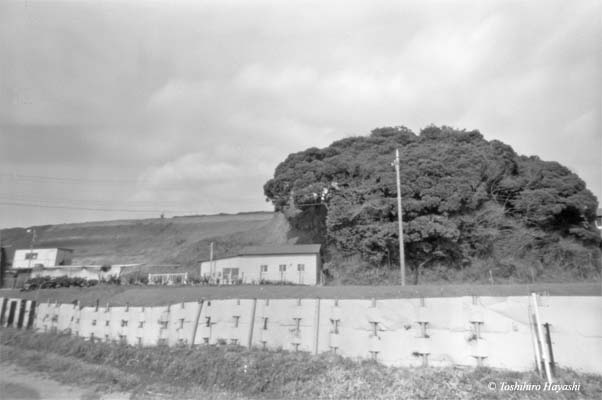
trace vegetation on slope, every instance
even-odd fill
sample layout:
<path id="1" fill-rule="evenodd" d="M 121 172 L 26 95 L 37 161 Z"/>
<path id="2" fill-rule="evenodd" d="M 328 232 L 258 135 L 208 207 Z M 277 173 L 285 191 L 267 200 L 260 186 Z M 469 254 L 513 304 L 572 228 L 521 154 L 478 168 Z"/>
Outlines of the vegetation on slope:
<path id="1" fill-rule="evenodd" d="M 399 260 L 395 171 L 391 164 L 396 148 L 401 152 L 401 192 L 403 200 L 404 242 L 407 262 L 416 282 L 423 274 L 431 279 L 486 280 L 492 275 L 499 279 L 526 281 L 555 278 L 559 280 L 600 278 L 600 235 L 594 223 L 598 201 L 577 175 L 558 163 L 517 155 L 511 147 L 495 140 L 487 142 L 478 131 L 457 130 L 447 127 L 429 126 L 417 135 L 405 127 L 379 128 L 366 137 L 352 137 L 337 141 L 323 149 L 312 148 L 290 155 L 276 168 L 274 177 L 263 186 L 265 194 L 278 211 L 283 211 L 293 227 L 312 234 L 314 240 L 329 243 L 331 265 L 341 276 L 359 275 L 363 279 L 378 267 L 397 264 Z M 362 262 L 344 262 L 354 255 Z M 386 280 L 387 273 L 376 276 L 376 280 Z"/>
<path id="2" fill-rule="evenodd" d="M 228 214 L 135 220 L 123 220 L 64 224 L 33 227 L 36 231 L 36 240 L 33 246 L 44 248 L 60 247 L 74 249 L 73 265 L 146 263 L 151 265 L 168 264 L 176 264 L 193 267 L 190 271 L 198 271 L 198 260 L 208 259 L 210 243 L 214 242 L 215 255 L 219 256 L 237 251 L 247 245 L 278 244 L 296 240 L 286 220 L 280 213 L 262 212 L 250 213 Z M 12 262 L 13 252 L 17 249 L 29 249 L 33 237 L 22 228 L 2 229 L 2 241 L 6 247 L 8 260 Z"/>
<path id="3" fill-rule="evenodd" d="M 143 348 L 107 343 L 95 343 L 61 334 L 40 334 L 5 329 L 0 336 L 0 354 L 5 361 L 12 361 L 48 372 L 71 383 L 75 381 L 103 385 L 105 390 L 111 389 L 144 392 L 146 386 L 152 384 L 167 387 L 178 387 L 181 392 L 172 398 L 187 398 L 185 390 L 196 386 L 214 391 L 227 391 L 260 398 L 317 399 L 504 399 L 512 398 L 531 399 L 554 398 L 558 399 L 599 398 L 602 392 L 600 376 L 559 370 L 555 382 L 568 385 L 579 384 L 579 390 L 554 392 L 541 390 L 525 391 L 507 391 L 490 389 L 490 381 L 498 385 L 520 383 L 539 384 L 543 387 L 545 382 L 535 374 L 483 368 L 462 370 L 453 368 L 390 368 L 371 361 L 358 362 L 329 354 L 314 356 L 304 352 L 270 351 L 244 348 L 237 346 L 202 346 L 192 349 L 185 347 L 170 348 L 165 346 Z M 52 355 L 52 364 L 46 360 Z"/>

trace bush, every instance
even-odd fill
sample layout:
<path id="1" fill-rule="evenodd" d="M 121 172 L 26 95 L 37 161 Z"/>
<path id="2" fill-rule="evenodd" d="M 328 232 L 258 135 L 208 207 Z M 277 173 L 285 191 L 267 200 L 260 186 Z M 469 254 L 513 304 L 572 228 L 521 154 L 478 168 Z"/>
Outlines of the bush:
<path id="1" fill-rule="evenodd" d="M 25 283 L 22 291 L 28 291 L 40 289 L 57 288 L 82 287 L 90 287 L 98 284 L 98 280 L 89 280 L 79 277 L 73 277 L 71 278 L 66 276 L 54 277 L 41 276 L 43 277 L 36 277 L 28 279 Z"/>

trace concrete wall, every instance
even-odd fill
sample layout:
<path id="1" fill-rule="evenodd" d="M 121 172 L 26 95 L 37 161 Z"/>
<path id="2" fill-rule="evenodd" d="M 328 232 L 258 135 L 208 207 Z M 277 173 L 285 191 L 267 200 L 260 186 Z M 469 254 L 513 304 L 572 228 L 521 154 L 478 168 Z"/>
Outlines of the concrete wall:
<path id="1" fill-rule="evenodd" d="M 315 254 L 289 254 L 287 255 L 247 255 L 218 259 L 213 261 L 215 272 L 219 274 L 220 280 L 224 281 L 224 276 L 223 272 L 224 268 L 239 268 L 239 278 L 243 279 L 243 283 L 256 283 L 262 280 L 273 281 L 285 281 L 298 284 L 316 285 L 319 281 L 319 256 Z M 211 264 L 208 260 L 201 263 L 200 270 L 201 276 L 211 277 Z M 261 265 L 267 266 L 267 271 L 261 272 Z M 285 271 L 280 271 L 280 265 L 285 265 Z M 303 271 L 298 271 L 300 263 L 303 267 Z"/>
<path id="2" fill-rule="evenodd" d="M 34 321 L 36 309 L 36 302 L 31 300 L 22 299 L 6 298 L 0 297 L 0 326 L 4 327 L 23 328 L 32 328 L 34 325 Z"/>
<path id="3" fill-rule="evenodd" d="M 200 315 L 195 339 L 195 343 L 200 344 L 217 344 L 221 343 L 236 344 L 248 346 L 249 336 L 252 323 L 252 317 L 254 300 L 244 299 L 246 300 L 227 299 L 229 300 L 213 300 L 204 302 Z"/>
<path id="4" fill-rule="evenodd" d="M 316 353 L 331 352 L 357 359 L 372 358 L 390 366 L 475 366 L 480 365 L 522 371 L 535 369 L 533 322 L 529 297 L 458 297 L 444 298 L 369 300 L 303 299 L 235 299 L 182 303 L 158 307 L 81 307 L 71 304 L 38 304 L 34 327 L 43 331 L 55 330 L 68 332 L 90 339 L 108 341 L 123 341 L 133 345 L 196 345 L 230 344 Z M 583 372 L 602 374 L 602 297 L 547 297 L 538 299 L 541 324 L 549 324 L 553 354 L 557 365 Z M 21 300 L 11 299 L 1 302 L 3 321 L 7 320 L 9 303 Z"/>

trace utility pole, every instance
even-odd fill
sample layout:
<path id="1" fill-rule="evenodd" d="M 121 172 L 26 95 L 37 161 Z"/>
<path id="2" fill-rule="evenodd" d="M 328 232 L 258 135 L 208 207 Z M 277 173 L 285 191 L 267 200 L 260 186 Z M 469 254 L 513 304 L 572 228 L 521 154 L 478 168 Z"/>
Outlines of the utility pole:
<path id="1" fill-rule="evenodd" d="M 212 280 L 215 280 L 215 274 L 213 262 L 213 248 L 214 244 L 212 241 L 210 244 L 210 276 Z"/>
<path id="2" fill-rule="evenodd" d="M 400 166 L 399 149 L 396 149 L 396 157 L 393 163 L 395 167 L 396 171 L 397 196 L 398 210 L 399 237 L 400 268 L 401 276 L 401 285 L 405 287 L 405 258 L 403 237 L 402 214 L 401 190 L 400 179 Z"/>
<path id="3" fill-rule="evenodd" d="M 33 245 L 36 238 L 36 232 L 34 228 L 30 228 L 32 229 L 28 229 L 27 232 L 32 232 L 32 238 L 30 244 L 30 248 L 28 264 L 28 268 L 31 269 L 31 263 L 33 252 Z"/>

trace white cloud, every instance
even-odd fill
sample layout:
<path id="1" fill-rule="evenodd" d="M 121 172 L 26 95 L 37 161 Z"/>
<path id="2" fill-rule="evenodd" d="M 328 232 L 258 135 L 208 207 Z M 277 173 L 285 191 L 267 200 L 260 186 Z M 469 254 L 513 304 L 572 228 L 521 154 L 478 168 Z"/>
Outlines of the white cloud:
<path id="1" fill-rule="evenodd" d="M 10 134 L 11 151 L 0 148 L 0 168 L 40 174 L 58 164 L 69 164 L 80 176 L 98 168 L 118 176 L 127 168 L 127 177 L 153 184 L 129 188 L 129 193 L 115 192 L 115 196 L 150 200 L 168 199 L 202 211 L 223 207 L 265 207 L 261 187 L 287 154 L 313 146 L 322 147 L 343 136 L 365 134 L 377 126 L 405 125 L 416 131 L 431 123 L 481 130 L 488 139 L 497 139 L 512 145 L 517 151 L 559 161 L 579 172 L 599 197 L 602 193 L 600 90 L 602 86 L 600 3 L 598 1 L 464 1 L 403 1 L 275 2 L 215 1 L 171 3 L 0 3 L 0 68 L 7 73 L 0 74 L 0 139 Z M 46 144 L 51 143 L 51 149 L 64 149 L 54 162 Z M 22 210 L 12 214 L 15 222 L 29 216 Z M 44 131 L 53 138 L 39 139 Z"/>

